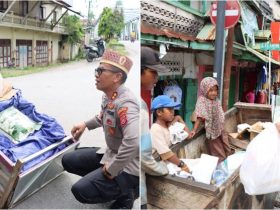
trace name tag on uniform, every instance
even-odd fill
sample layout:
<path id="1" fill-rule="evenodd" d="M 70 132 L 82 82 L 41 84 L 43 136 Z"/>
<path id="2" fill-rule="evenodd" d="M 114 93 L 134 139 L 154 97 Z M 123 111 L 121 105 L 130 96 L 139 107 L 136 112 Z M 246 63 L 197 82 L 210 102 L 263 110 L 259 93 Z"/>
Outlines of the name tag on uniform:
<path id="1" fill-rule="evenodd" d="M 116 115 L 115 114 L 115 112 L 110 110 L 107 110 L 107 113 L 112 116 Z"/>
<path id="2" fill-rule="evenodd" d="M 116 120 L 114 114 L 113 116 L 108 114 L 106 114 L 105 121 L 105 125 L 111 127 L 116 127 Z"/>

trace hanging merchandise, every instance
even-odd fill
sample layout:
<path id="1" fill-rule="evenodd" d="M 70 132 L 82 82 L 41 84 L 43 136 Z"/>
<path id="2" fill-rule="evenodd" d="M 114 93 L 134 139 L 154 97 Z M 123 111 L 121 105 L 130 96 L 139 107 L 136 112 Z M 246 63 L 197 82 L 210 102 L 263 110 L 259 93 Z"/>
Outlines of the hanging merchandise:
<path id="1" fill-rule="evenodd" d="M 179 86 L 175 80 L 171 81 L 170 81 L 166 87 L 164 89 L 163 94 L 169 96 L 172 100 L 173 98 L 173 101 L 177 103 L 177 102 L 181 103 L 182 97 L 182 90 Z M 179 107 L 178 108 L 174 108 L 178 110 L 181 108 Z"/>
<path id="2" fill-rule="evenodd" d="M 267 68 L 268 67 L 264 66 L 262 68 L 261 80 L 263 84 L 266 83 L 268 73 L 267 72 Z"/>

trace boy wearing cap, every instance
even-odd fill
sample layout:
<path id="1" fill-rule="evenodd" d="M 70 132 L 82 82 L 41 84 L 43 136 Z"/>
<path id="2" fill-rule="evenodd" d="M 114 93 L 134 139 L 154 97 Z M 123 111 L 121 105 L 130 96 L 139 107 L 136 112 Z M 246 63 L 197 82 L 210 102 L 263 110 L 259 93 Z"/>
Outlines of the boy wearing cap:
<path id="1" fill-rule="evenodd" d="M 151 108 L 154 112 L 156 116 L 156 122 L 152 125 L 151 129 L 151 133 L 153 150 L 157 152 L 160 156 L 162 160 L 171 162 L 179 167 L 184 171 L 189 172 L 189 168 L 183 161 L 178 158 L 176 154 L 172 152 L 169 146 L 171 146 L 171 137 L 170 133 L 168 129 L 171 124 L 174 123 L 174 108 L 178 108 L 182 104 L 174 102 L 170 97 L 165 95 L 160 95 L 153 99 Z M 186 126 L 186 130 L 190 130 L 187 128 Z"/>
<path id="2" fill-rule="evenodd" d="M 68 172 L 83 176 L 79 181 L 72 186 L 72 192 L 77 200 L 83 203 L 99 203 L 117 200 L 112 204 L 111 208 L 116 209 L 122 208 L 127 209 L 131 209 L 135 200 L 139 195 L 139 107 L 137 99 L 130 90 L 122 85 L 126 80 L 127 74 L 131 68 L 132 62 L 129 58 L 111 50 L 104 51 L 99 67 L 95 70 L 96 85 L 97 89 L 104 92 L 102 101 L 100 114 L 89 120 L 76 125 L 71 130 L 74 139 L 78 140 L 83 133 L 85 129 L 91 130 L 102 126 L 105 136 L 107 147 L 104 155 L 97 150 L 100 148 L 81 148 L 64 155 L 62 162 L 64 169 Z"/>

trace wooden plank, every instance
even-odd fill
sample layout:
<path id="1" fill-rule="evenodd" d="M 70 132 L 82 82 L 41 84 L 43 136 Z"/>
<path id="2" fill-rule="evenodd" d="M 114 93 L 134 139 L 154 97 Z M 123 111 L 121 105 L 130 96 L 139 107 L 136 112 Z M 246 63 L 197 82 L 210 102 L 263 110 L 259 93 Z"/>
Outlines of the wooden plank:
<path id="1" fill-rule="evenodd" d="M 225 114 L 225 119 L 230 118 L 234 116 L 238 113 L 238 109 L 236 107 L 232 107 L 232 108 L 228 110 Z"/>
<path id="2" fill-rule="evenodd" d="M 0 180 L 1 184 L 4 180 L 4 182 L 8 182 L 10 175 L 10 174 L 5 173 L 4 170 L 3 171 L 1 167 L 0 169 L 0 178 L 1 182 Z"/>
<path id="3" fill-rule="evenodd" d="M 233 138 L 230 136 L 229 137 L 229 143 L 235 146 L 244 150 L 246 150 L 249 143 L 249 142 L 245 140 L 241 140 Z"/>
<path id="4" fill-rule="evenodd" d="M 9 203 L 9 199 L 12 194 L 13 191 L 16 185 L 19 173 L 20 173 L 21 168 L 23 164 L 20 160 L 18 160 L 13 168 L 13 172 L 12 173 L 9 181 L 7 187 L 5 187 L 5 190 L 3 195 L 0 200 L 0 208 L 8 208 Z"/>
<path id="5" fill-rule="evenodd" d="M 215 195 L 219 193 L 219 188 L 213 185 L 210 185 L 198 182 L 175 176 L 169 175 L 168 175 L 164 177 L 159 177 L 165 180 L 164 181 L 164 182 L 171 183 L 175 185 L 179 186 L 198 192 L 205 193 L 203 194 Z"/>
<path id="6" fill-rule="evenodd" d="M 243 118 L 242 110 L 239 110 L 238 115 L 238 123 L 236 124 L 240 124 L 244 123 Z"/>
<path id="7" fill-rule="evenodd" d="M 14 164 L 1 150 L 0 152 L 0 160 L 1 168 L 6 167 L 4 168 L 10 172 L 12 172 Z"/>
<path id="8" fill-rule="evenodd" d="M 243 109 L 258 110 L 267 110 L 267 111 L 271 110 L 271 105 L 263 104 L 247 103 L 242 102 L 238 102 L 233 105 L 239 109 Z"/>
<path id="9" fill-rule="evenodd" d="M 215 197 L 200 193 L 194 192 L 187 188 L 182 186 L 178 186 L 170 183 L 164 182 L 162 180 L 156 179 L 159 177 L 150 177 L 150 179 L 147 179 L 148 195 L 148 203 L 158 208 L 169 209 L 203 209 L 207 207 L 212 201 Z"/>

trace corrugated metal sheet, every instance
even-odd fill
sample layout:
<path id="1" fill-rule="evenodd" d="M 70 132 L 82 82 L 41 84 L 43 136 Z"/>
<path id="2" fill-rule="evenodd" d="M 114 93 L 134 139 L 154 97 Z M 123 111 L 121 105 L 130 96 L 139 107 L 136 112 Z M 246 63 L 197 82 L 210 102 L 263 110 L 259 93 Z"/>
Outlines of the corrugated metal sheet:
<path id="1" fill-rule="evenodd" d="M 144 24 L 142 22 L 141 27 L 141 33 L 148 34 L 150 34 L 160 36 L 167 36 L 169 38 L 175 38 L 180 39 L 184 41 L 192 41 L 196 40 L 196 38 L 192 36 L 185 35 L 185 34 L 173 31 L 167 29 L 163 29 L 157 28 L 153 26 L 148 26 L 150 25 Z"/>
<path id="2" fill-rule="evenodd" d="M 269 30 L 258 30 L 254 32 L 255 39 L 269 39 L 271 35 L 271 31 Z"/>
<path id="3" fill-rule="evenodd" d="M 198 34 L 196 38 L 199 40 L 215 40 L 215 26 L 212 24 L 206 24 Z"/>
<path id="4" fill-rule="evenodd" d="M 263 61 L 267 63 L 269 62 L 269 57 L 249 47 L 246 47 L 247 50 L 259 58 Z M 280 62 L 277 61 L 273 59 L 271 59 L 271 63 L 273 63 L 277 65 L 280 65 Z"/>

